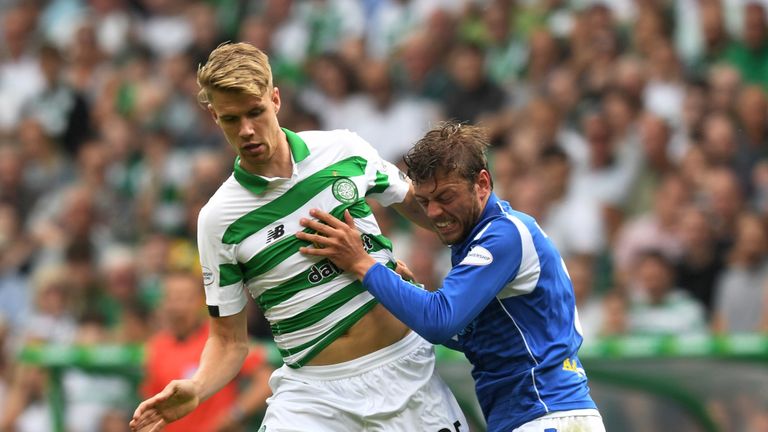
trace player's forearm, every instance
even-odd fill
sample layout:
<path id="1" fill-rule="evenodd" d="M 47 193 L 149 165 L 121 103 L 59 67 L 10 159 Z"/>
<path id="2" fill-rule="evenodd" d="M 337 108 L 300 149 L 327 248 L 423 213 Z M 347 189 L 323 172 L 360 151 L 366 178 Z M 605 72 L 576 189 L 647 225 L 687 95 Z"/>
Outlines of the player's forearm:
<path id="1" fill-rule="evenodd" d="M 192 379 L 196 387 L 196 392 L 201 401 L 206 399 L 226 385 L 238 374 L 247 355 L 249 349 L 248 344 L 247 321 L 245 309 L 234 315 L 217 318 L 211 318 L 209 336 L 201 355 L 200 366 Z"/>
<path id="2" fill-rule="evenodd" d="M 363 279 L 364 287 L 393 314 L 410 328 L 432 343 L 442 343 L 462 329 L 465 324 L 457 313 L 457 308 L 448 304 L 442 292 L 430 292 L 404 281 L 394 272 L 379 264 L 371 267 Z"/>
<path id="3" fill-rule="evenodd" d="M 201 355 L 200 366 L 192 378 L 197 388 L 197 394 L 201 401 L 206 399 L 216 393 L 233 379 L 239 372 L 248 352 L 248 347 L 246 341 L 226 340 L 216 337 L 210 337 L 207 342 Z"/>

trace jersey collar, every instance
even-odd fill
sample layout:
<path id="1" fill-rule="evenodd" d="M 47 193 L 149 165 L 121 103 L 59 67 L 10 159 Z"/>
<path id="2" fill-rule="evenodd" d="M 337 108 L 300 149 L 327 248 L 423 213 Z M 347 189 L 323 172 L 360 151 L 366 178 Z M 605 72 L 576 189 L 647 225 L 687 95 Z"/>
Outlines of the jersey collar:
<path id="1" fill-rule="evenodd" d="M 234 176 L 240 185 L 255 194 L 260 195 L 269 184 L 269 180 L 261 176 L 249 173 L 239 165 L 240 156 L 237 156 L 234 163 Z M 281 128 L 286 135 L 294 164 L 302 161 L 308 157 L 310 152 L 306 144 L 298 134 L 285 128 Z"/>

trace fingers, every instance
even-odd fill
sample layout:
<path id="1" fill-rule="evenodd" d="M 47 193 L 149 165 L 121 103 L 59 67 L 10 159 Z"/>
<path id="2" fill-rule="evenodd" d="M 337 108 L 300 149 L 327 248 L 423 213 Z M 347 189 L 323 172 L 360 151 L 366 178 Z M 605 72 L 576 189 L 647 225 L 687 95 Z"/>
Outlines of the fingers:
<path id="1" fill-rule="evenodd" d="M 132 431 L 143 432 L 148 432 L 161 429 L 163 420 L 158 411 L 158 405 L 167 400 L 169 396 L 173 394 L 173 390 L 171 384 L 159 393 L 152 397 L 140 403 L 134 412 L 132 420 L 129 424 Z M 160 423 L 159 427 L 156 423 Z"/>
<path id="2" fill-rule="evenodd" d="M 135 415 L 129 424 L 131 431 L 140 432 L 150 432 L 159 431 L 165 423 L 163 419 L 155 409 L 150 409 Z"/>
<path id="3" fill-rule="evenodd" d="M 415 279 L 414 275 L 404 262 L 398 259 L 396 262 L 397 264 L 395 271 L 398 274 L 406 281 L 414 281 Z"/>
<path id="4" fill-rule="evenodd" d="M 356 227 L 353 219 L 348 209 L 347 208 L 344 212 L 344 218 L 346 223 L 348 227 L 352 229 L 356 229 Z"/>
<path id="5" fill-rule="evenodd" d="M 301 231 L 296 233 L 296 238 L 309 242 L 315 245 L 315 248 L 303 247 L 300 248 L 300 252 L 315 255 L 319 255 L 323 256 L 328 255 L 328 252 L 323 249 L 327 247 L 335 244 L 335 240 L 331 238 L 322 235 L 306 233 L 306 232 Z"/>
<path id="6" fill-rule="evenodd" d="M 310 216 L 314 217 L 328 226 L 335 228 L 340 228 L 344 226 L 344 222 L 341 221 L 332 215 L 322 210 L 316 208 L 310 210 Z"/>

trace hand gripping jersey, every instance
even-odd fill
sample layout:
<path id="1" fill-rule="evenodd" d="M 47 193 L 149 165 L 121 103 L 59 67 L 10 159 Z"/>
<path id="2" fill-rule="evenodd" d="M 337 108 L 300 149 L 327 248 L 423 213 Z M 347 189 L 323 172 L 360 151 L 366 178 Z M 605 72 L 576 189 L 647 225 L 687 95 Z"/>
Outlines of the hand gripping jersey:
<path id="1" fill-rule="evenodd" d="M 383 236 L 365 200 L 368 195 L 386 206 L 403 200 L 410 186 L 396 166 L 381 159 L 375 150 L 359 136 L 349 131 L 314 131 L 297 134 L 285 129 L 293 161 L 293 172 L 291 178 L 267 178 L 244 172 L 236 159 L 233 174 L 220 187 L 201 211 L 198 220 L 198 242 L 208 308 L 211 316 L 228 316 L 240 312 L 246 303 L 245 287 L 259 304 L 271 326 L 274 339 L 287 365 L 297 368 L 305 364 L 374 307 L 377 302 L 352 275 L 342 272 L 328 260 L 301 254 L 298 248 L 309 243 L 297 239 L 294 233 L 305 228 L 299 225 L 300 217 L 308 217 L 310 208 L 320 208 L 340 218 L 348 208 L 355 219 L 367 250 L 379 262 L 391 266 L 394 261 L 391 242 Z"/>
<path id="2" fill-rule="evenodd" d="M 452 246 L 452 268 L 439 291 L 428 292 L 404 281 L 395 273 L 377 264 L 369 270 L 363 281 L 366 288 L 399 319 L 429 341 L 463 351 L 472 365 L 478 399 L 487 421 L 489 431 L 509 431 L 527 422 L 552 412 L 596 408 L 590 396 L 585 373 L 577 356 L 582 339 L 571 282 L 561 256 L 532 217 L 510 209 L 509 204 L 491 195 L 479 221 L 465 241 Z"/>

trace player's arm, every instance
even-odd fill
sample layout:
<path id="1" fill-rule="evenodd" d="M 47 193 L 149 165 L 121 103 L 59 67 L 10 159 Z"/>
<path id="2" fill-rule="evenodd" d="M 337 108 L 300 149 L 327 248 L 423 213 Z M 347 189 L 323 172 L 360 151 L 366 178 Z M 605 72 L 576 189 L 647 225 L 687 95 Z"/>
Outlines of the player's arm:
<path id="1" fill-rule="evenodd" d="M 381 158 L 377 151 L 366 141 L 356 134 L 352 134 L 354 142 L 354 148 L 363 154 L 369 162 L 366 166 L 368 178 L 368 184 L 365 195 L 377 201 L 384 206 L 393 208 L 404 217 L 422 227 L 430 230 L 434 230 L 424 211 L 415 199 L 413 185 L 407 177 L 396 165 Z"/>
<path id="2" fill-rule="evenodd" d="M 203 401 L 218 391 L 234 378 L 239 371 L 248 351 L 248 344 L 245 308 L 237 314 L 225 317 L 211 318 L 210 332 L 200 359 L 200 366 L 192 378 L 172 381 L 159 393 L 142 402 L 135 411 L 130 426 L 132 431 L 143 432 L 155 432 L 161 430 L 165 425 L 190 413 Z"/>
<path id="3" fill-rule="evenodd" d="M 268 384 L 273 369 L 266 359 L 264 354 L 260 355 L 254 355 L 255 350 L 251 352 L 246 360 L 242 371 L 243 375 L 242 379 L 246 380 L 244 387 L 239 393 L 238 397 L 232 409 L 221 418 L 218 424 L 217 431 L 229 431 L 233 430 L 247 418 L 265 409 L 266 405 L 266 400 L 271 394 L 271 390 Z"/>
<path id="4" fill-rule="evenodd" d="M 413 186 L 411 185 L 403 201 L 399 203 L 395 203 L 391 205 L 398 213 L 413 222 L 422 227 L 431 230 L 435 230 L 425 211 L 418 203 L 415 198 Z"/>
<path id="5" fill-rule="evenodd" d="M 399 275 L 377 262 L 365 252 L 360 240 L 360 234 L 354 227 L 354 222 L 349 213 L 345 212 L 345 221 L 341 222 L 325 212 L 313 210 L 309 213 L 318 220 L 302 219 L 301 224 L 319 233 L 313 234 L 298 232 L 296 237 L 322 246 L 322 248 L 302 247 L 301 253 L 326 257 L 343 269 L 352 273 L 363 283 L 367 290 L 400 320 L 423 337 L 433 343 L 443 343 L 461 330 L 478 315 L 505 285 L 515 277 L 520 266 L 522 254 L 519 232 L 512 230 L 501 232 L 487 231 L 482 240 L 482 253 L 489 255 L 487 260 L 475 260 L 459 264 L 452 268 L 440 289 L 431 293 L 403 280 Z"/>
<path id="6" fill-rule="evenodd" d="M 248 353 L 247 319 L 245 309 L 236 314 L 225 317 L 211 318 L 211 327 L 209 336 L 201 356 L 200 366 L 191 379 L 197 387 L 197 394 L 201 401 L 206 399 L 222 388 L 238 374 Z"/>

